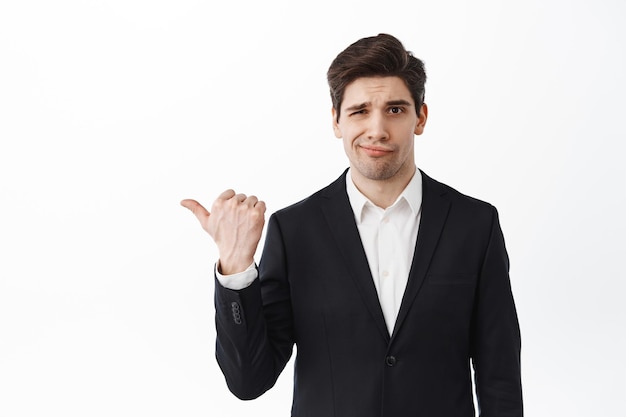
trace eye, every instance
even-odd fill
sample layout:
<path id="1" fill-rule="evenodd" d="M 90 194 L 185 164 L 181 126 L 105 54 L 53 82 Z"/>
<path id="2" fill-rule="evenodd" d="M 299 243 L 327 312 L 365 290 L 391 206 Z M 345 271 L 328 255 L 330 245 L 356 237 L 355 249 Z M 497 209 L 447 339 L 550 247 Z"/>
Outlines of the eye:
<path id="1" fill-rule="evenodd" d="M 404 109 L 401 107 L 396 107 L 398 106 L 389 108 L 389 113 L 394 114 L 400 114 L 404 112 Z"/>
<path id="2" fill-rule="evenodd" d="M 360 109 L 362 110 L 353 111 L 355 112 L 350 113 L 350 117 L 351 116 L 361 115 L 366 113 L 366 110 L 364 109 Z"/>

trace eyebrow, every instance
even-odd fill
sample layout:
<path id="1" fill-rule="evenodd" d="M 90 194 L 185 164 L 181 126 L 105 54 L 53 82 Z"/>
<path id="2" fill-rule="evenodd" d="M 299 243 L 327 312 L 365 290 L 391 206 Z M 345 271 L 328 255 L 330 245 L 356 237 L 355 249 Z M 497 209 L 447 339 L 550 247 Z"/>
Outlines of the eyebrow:
<path id="1" fill-rule="evenodd" d="M 409 102 L 409 101 L 401 99 L 397 100 L 392 100 L 385 103 L 386 106 L 398 106 L 400 105 L 409 107 L 413 105 Z M 357 111 L 362 110 L 366 108 L 371 105 L 371 102 L 366 102 L 362 103 L 356 104 L 346 108 L 345 111 Z"/>
<path id="2" fill-rule="evenodd" d="M 356 111 L 364 109 L 368 107 L 371 103 L 369 102 L 363 102 L 365 103 L 356 104 L 346 108 L 345 110 L 348 111 Z"/>
<path id="3" fill-rule="evenodd" d="M 406 100 L 400 99 L 401 100 L 396 100 L 388 101 L 386 104 L 389 106 L 397 106 L 399 105 L 406 106 L 410 107 L 412 104 Z"/>

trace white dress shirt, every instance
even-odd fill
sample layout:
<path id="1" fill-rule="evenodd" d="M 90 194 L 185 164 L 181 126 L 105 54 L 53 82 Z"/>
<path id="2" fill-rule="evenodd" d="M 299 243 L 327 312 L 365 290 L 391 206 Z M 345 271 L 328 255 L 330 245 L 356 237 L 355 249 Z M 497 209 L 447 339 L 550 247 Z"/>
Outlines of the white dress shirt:
<path id="1" fill-rule="evenodd" d="M 416 243 L 421 214 L 422 184 L 421 172 L 416 169 L 416 173 L 394 203 L 385 210 L 375 205 L 361 193 L 353 183 L 350 171 L 346 174 L 346 185 L 349 201 L 354 213 L 356 223 L 370 268 L 372 276 L 389 334 L 392 334 L 408 279 Z M 258 274 L 254 264 L 250 265 L 246 271 L 226 276 L 221 274 L 216 262 L 215 273 L 221 285 L 232 290 L 239 290 L 247 287 L 256 279 Z"/>
<path id="2" fill-rule="evenodd" d="M 390 335 L 392 334 L 407 283 L 416 243 L 421 213 L 422 191 L 421 171 L 417 170 L 415 174 L 409 183 L 393 204 L 385 209 L 376 206 L 359 191 L 352 181 L 350 173 L 346 176 L 347 193 L 354 213 L 357 226 L 368 262 L 387 328 Z"/>

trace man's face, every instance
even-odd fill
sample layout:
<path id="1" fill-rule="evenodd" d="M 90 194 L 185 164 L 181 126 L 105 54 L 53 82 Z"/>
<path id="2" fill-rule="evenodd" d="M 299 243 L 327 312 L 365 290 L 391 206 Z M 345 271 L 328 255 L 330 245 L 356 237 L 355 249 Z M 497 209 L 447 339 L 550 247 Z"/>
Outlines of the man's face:
<path id="1" fill-rule="evenodd" d="M 415 169 L 414 154 L 414 134 L 420 135 L 423 131 L 427 116 L 427 108 L 424 104 L 417 114 L 414 101 L 403 80 L 398 77 L 363 77 L 355 80 L 345 88 L 339 122 L 337 118 L 335 109 L 333 109 L 333 129 L 336 137 L 342 139 L 354 175 L 372 180 L 379 180 L 383 181 L 412 175 Z"/>

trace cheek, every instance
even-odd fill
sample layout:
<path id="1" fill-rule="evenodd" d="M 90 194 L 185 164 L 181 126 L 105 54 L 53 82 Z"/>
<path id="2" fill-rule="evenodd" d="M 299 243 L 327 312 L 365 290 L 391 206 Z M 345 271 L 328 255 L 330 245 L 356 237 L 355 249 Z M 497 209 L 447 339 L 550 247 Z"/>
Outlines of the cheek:
<path id="1" fill-rule="evenodd" d="M 344 136 L 342 140 L 344 149 L 347 154 L 348 154 L 351 152 L 352 146 L 352 142 L 349 140 Z"/>
<path id="2" fill-rule="evenodd" d="M 355 139 L 355 138 L 359 137 L 361 133 L 360 129 L 358 125 L 350 124 L 352 125 L 345 125 L 341 126 L 340 130 L 343 140 L 352 143 Z"/>

